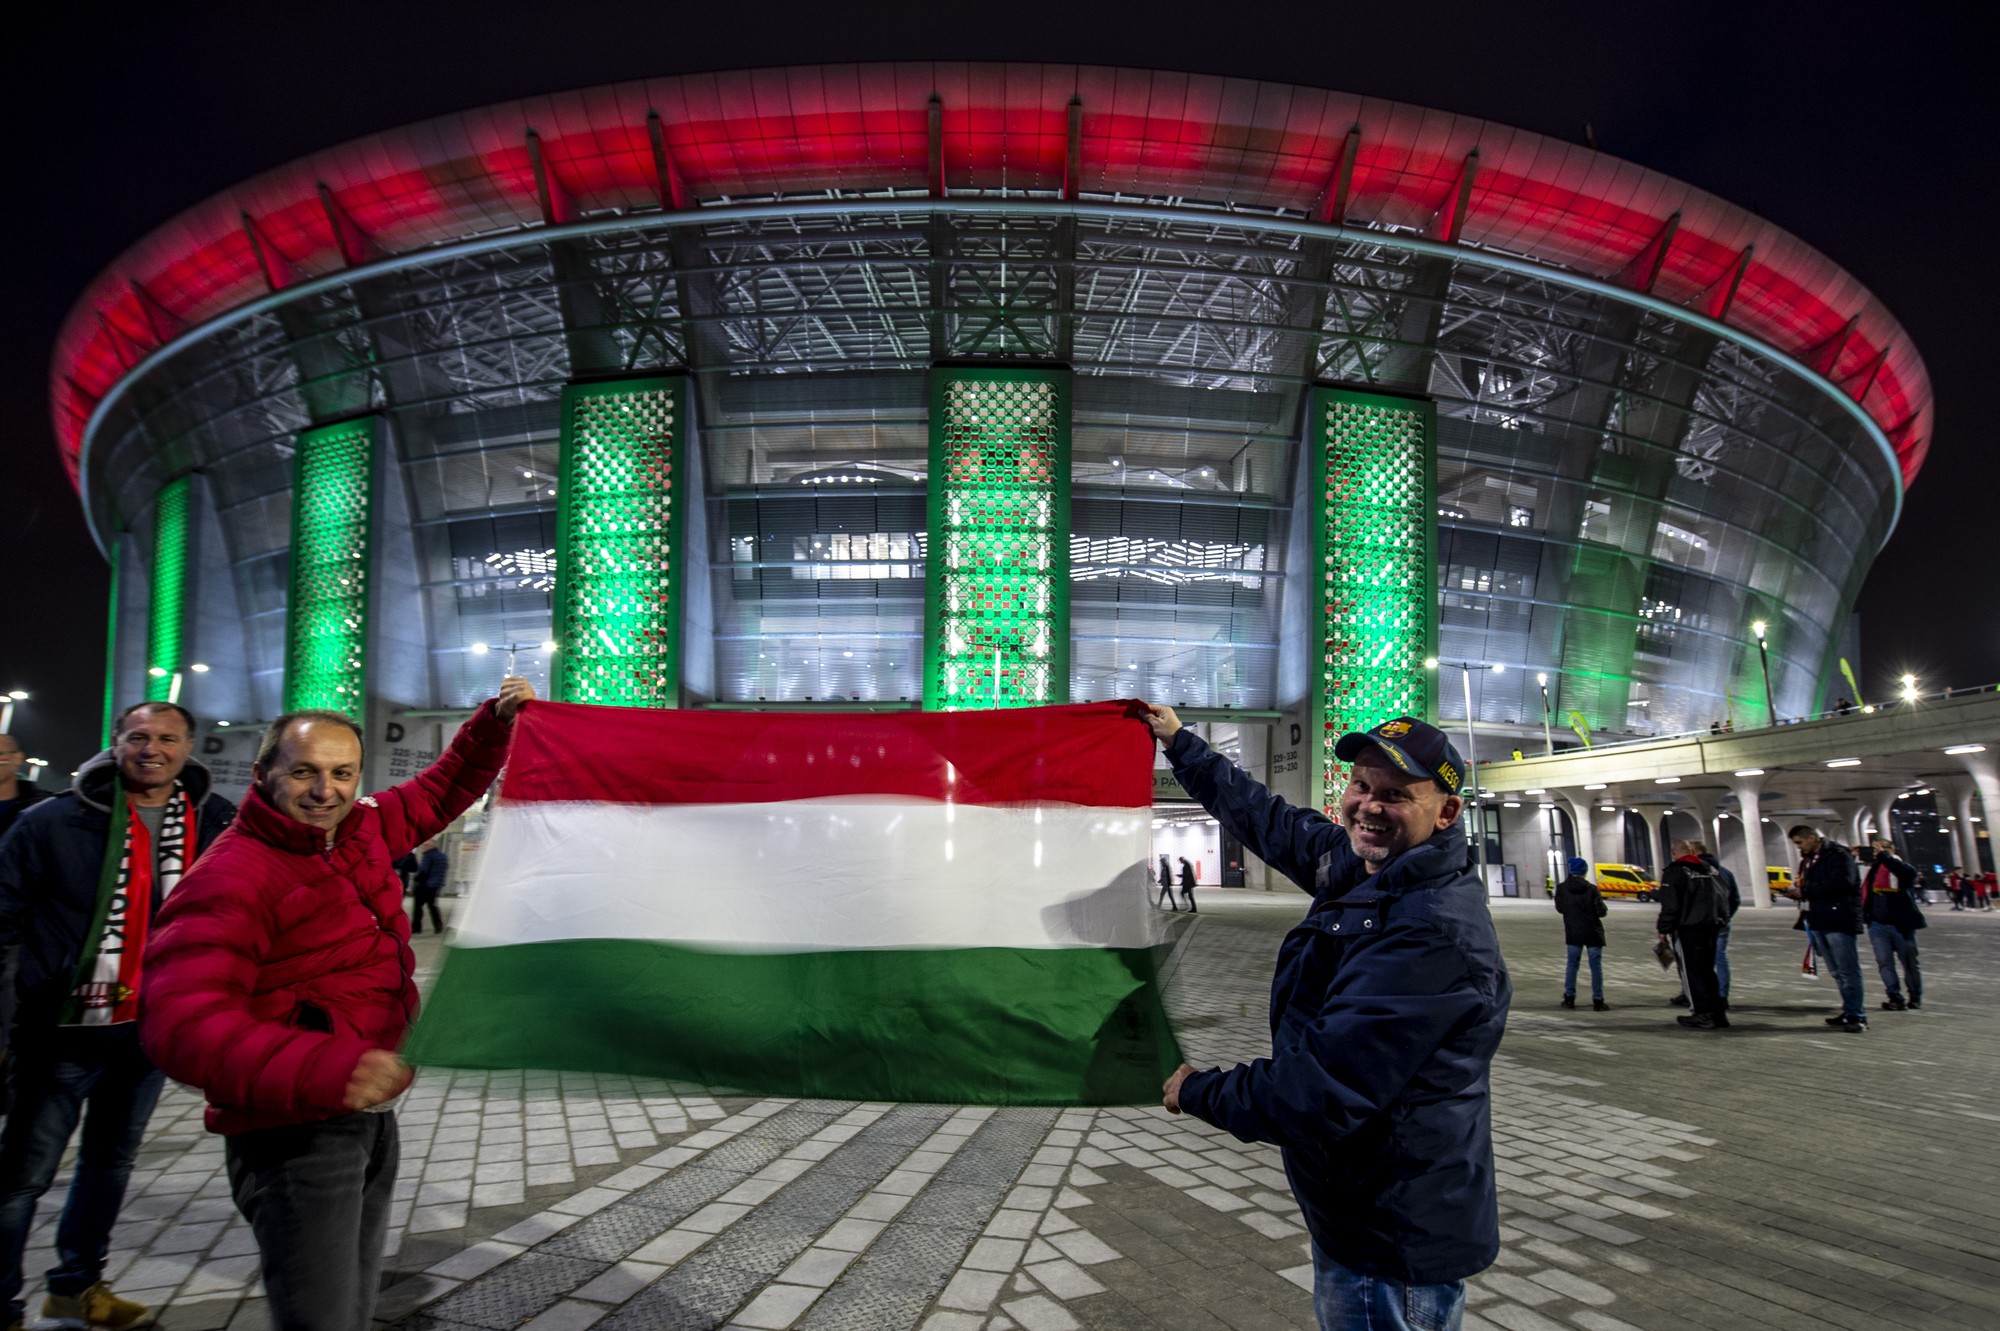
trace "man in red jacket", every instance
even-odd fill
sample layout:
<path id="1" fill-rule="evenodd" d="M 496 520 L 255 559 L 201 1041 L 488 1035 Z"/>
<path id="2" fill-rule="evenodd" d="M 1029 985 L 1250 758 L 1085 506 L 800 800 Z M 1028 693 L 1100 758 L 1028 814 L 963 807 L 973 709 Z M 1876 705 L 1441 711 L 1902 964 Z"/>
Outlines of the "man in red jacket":
<path id="1" fill-rule="evenodd" d="M 491 785 L 504 760 L 513 718 L 534 693 L 526 680 L 512 676 L 462 727 L 441 759 L 409 782 L 359 799 L 363 736 L 351 720 L 337 711 L 299 711 L 273 721 L 260 743 L 251 789 L 232 828 L 182 881 L 155 925 L 142 980 L 141 1041 L 166 1074 L 205 1092 L 209 1130 L 224 1134 L 232 1195 L 257 1237 L 272 1323 L 280 1331 L 368 1331 L 377 1289 L 398 1152 L 393 1102 L 413 1077 L 396 1052 L 419 1005 L 400 881 L 391 863 L 453 822 Z"/>

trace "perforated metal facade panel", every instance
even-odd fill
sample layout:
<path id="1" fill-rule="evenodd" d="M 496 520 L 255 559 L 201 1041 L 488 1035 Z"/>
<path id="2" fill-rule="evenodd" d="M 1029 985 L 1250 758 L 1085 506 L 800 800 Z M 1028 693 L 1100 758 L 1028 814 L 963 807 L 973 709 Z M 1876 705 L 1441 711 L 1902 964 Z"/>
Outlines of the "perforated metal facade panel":
<path id="1" fill-rule="evenodd" d="M 167 701 L 173 686 L 172 674 L 184 670 L 189 663 L 184 657 L 190 570 L 191 493 L 189 477 L 181 476 L 162 489 L 155 505 L 152 571 L 153 582 L 148 635 L 146 697 L 152 701 Z"/>
<path id="2" fill-rule="evenodd" d="M 1067 701 L 1068 684 L 1069 472 L 1068 371 L 940 368 L 933 380 L 928 592 L 925 706 L 936 709 L 1024 706 Z"/>
<path id="3" fill-rule="evenodd" d="M 1434 674 L 1423 663 L 1436 649 L 1433 409 L 1429 402 L 1324 389 L 1315 396 L 1309 455 L 1314 484 L 1308 492 L 1315 506 L 1314 555 L 1318 584 L 1320 666 L 1314 698 L 1319 803 L 1331 813 L 1346 780 L 1346 767 L 1333 753 L 1340 735 L 1398 717 L 1432 718 Z"/>
<path id="4" fill-rule="evenodd" d="M 307 430 L 298 435 L 294 457 L 291 568 L 286 629 L 284 709 L 324 708 L 364 719 L 371 523 L 374 504 L 376 420 L 371 417 Z"/>
<path id="5" fill-rule="evenodd" d="M 564 701 L 668 708 L 679 703 L 680 557 L 679 455 L 686 429 L 682 378 L 666 377 L 569 387 L 564 396 L 555 611 L 558 693 Z"/>

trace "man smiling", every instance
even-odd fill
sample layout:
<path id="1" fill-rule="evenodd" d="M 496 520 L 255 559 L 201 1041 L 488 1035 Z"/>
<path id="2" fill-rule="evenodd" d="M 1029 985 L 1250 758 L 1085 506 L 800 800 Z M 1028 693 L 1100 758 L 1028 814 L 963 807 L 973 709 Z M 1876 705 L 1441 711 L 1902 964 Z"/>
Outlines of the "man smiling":
<path id="1" fill-rule="evenodd" d="M 514 716 L 534 692 L 525 679 L 512 677 L 466 721 L 441 759 L 412 779 L 375 795 L 361 797 L 363 750 L 361 729 L 342 713 L 313 710 L 282 715 L 266 729 L 253 767 L 254 781 L 233 834 L 192 874 L 162 916 L 147 957 L 141 1038 L 166 1073 L 205 1092 L 208 1128 L 223 1135 L 230 1188 L 257 1239 L 273 1331 L 366 1331 L 371 1324 L 398 1156 L 397 1125 L 391 1107 L 413 1075 L 395 1053 L 419 1004 L 400 880 L 391 863 L 458 817 L 489 787 L 503 762 Z"/>
<path id="2" fill-rule="evenodd" d="M 1178 1069 L 1163 1088 L 1163 1102 L 1250 1140 L 1277 1143 L 1313 1239 L 1316 1314 L 1323 1330 L 1458 1327 L 1462 1323 L 1466 1278 L 1489 1266 L 1498 1252 L 1497 1205 L 1490 1125 L 1489 1070 L 1501 1038 L 1511 992 L 1482 888 L 1469 868 L 1467 841 L 1458 824 L 1465 764 L 1442 731 L 1409 717 L 1341 737 L 1335 755 L 1352 767 L 1340 800 L 1341 822 L 1287 804 L 1208 747 L 1168 707 L 1148 705 L 1148 721 L 1185 789 L 1254 853 L 1313 895 L 1312 907 L 1281 947 L 1271 996 L 1272 1056 L 1224 1070 Z"/>

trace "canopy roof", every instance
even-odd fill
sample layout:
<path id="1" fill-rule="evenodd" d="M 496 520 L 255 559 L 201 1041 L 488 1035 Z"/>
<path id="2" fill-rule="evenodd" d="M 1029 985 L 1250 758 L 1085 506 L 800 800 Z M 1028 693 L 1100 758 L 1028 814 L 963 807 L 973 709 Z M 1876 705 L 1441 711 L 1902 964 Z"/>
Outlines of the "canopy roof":
<path id="1" fill-rule="evenodd" d="M 1803 241 L 1741 208 L 1659 173 L 1577 145 L 1477 119 L 1345 93 L 1222 77 L 1054 64 L 907 63 L 801 67 L 644 80 L 504 103 L 366 137 L 274 169 L 186 210 L 125 251 L 87 288 L 59 332 L 50 379 L 58 445 L 74 482 L 86 425 L 98 400 L 148 353 L 198 324 L 302 279 L 468 237 L 610 213 L 758 200 L 896 194 L 1029 195 L 1278 211 L 1321 222 L 1412 231 L 1626 286 L 1713 317 L 1800 360 L 1865 409 L 1895 448 L 1906 483 L 1922 465 L 1931 430 L 1932 394 L 1923 362 L 1900 324 L 1860 282 Z"/>

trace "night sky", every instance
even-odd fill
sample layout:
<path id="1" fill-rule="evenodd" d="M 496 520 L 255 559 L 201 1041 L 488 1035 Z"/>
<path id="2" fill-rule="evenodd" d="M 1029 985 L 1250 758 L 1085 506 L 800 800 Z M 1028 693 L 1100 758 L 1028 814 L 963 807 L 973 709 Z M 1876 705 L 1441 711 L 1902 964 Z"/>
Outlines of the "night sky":
<path id="1" fill-rule="evenodd" d="M 1248 4 L 749 4 L 525 5 L 493 0 L 479 5 L 240 5 L 39 8 L 34 38 L 9 44 L 6 216 L 14 253 L 0 366 L 0 450 L 6 466 L 0 689 L 32 690 L 13 727 L 27 749 L 65 773 L 95 746 L 100 717 L 107 574 L 59 464 L 45 403 L 48 358 L 59 322 L 83 286 L 124 248 L 178 211 L 261 170 L 353 137 L 485 103 L 642 76 L 772 65 L 888 59 L 1046 60 L 1188 70 L 1338 88 L 1465 113 L 1577 141 L 1592 124 L 1598 148 L 1704 187 L 1789 229 L 1861 278 L 1901 320 L 1929 364 L 1940 425 L 1898 528 L 1861 593 L 1864 689 L 1878 696 L 1907 668 L 1936 685 L 2000 681 L 2000 581 L 1994 577 L 1994 447 L 1976 406 L 1994 358 L 1982 326 L 1994 316 L 1995 146 L 2000 120 L 1989 43 L 1966 5 Z"/>

